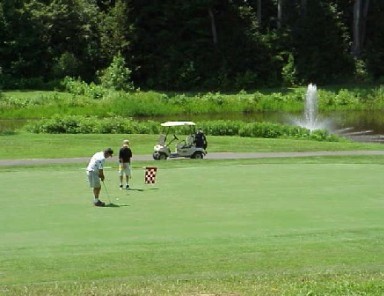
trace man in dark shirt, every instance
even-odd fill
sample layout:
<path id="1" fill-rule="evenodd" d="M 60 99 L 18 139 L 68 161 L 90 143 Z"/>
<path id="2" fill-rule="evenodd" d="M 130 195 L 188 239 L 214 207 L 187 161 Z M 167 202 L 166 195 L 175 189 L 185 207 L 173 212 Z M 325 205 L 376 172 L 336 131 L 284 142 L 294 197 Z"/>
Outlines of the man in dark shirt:
<path id="1" fill-rule="evenodd" d="M 120 185 L 120 189 L 123 189 L 123 184 L 124 174 L 125 176 L 126 185 L 125 188 L 129 190 L 129 180 L 131 177 L 131 164 L 132 152 L 129 146 L 129 140 L 124 140 L 122 146 L 119 151 L 119 171 Z"/>

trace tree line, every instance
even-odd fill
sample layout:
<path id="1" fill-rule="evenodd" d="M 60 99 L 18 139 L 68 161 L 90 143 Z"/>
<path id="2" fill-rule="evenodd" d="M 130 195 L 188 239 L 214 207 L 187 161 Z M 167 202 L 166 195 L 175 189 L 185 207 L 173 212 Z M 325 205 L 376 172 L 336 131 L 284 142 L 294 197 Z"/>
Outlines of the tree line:
<path id="1" fill-rule="evenodd" d="M 1 0 L 0 5 L 0 80 L 3 88 L 42 87 L 46 85 L 55 85 L 66 76 L 88 82 L 99 82 L 108 69 L 111 76 L 123 73 L 129 76 L 129 81 L 135 88 L 162 90 L 230 90 L 287 85 L 298 85 L 309 82 L 326 83 L 380 81 L 384 74 L 384 1 L 378 0 L 151 0 Z M 111 71 L 111 66 L 115 66 L 115 72 Z"/>

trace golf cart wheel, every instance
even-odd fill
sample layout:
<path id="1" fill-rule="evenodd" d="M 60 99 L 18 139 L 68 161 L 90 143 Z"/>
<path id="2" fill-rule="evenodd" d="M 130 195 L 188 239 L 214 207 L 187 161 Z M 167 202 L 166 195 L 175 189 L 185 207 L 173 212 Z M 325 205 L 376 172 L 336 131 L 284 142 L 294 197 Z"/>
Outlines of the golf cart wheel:
<path id="1" fill-rule="evenodd" d="M 153 155 L 153 159 L 156 160 L 160 160 L 160 153 L 158 152 L 154 152 Z"/>
<path id="2" fill-rule="evenodd" d="M 199 152 L 195 152 L 192 156 L 191 158 L 194 159 L 203 159 L 204 155 L 203 157 L 203 153 Z"/>
<path id="3" fill-rule="evenodd" d="M 164 153 L 159 153 L 159 157 L 158 160 L 166 160 L 167 159 L 167 155 Z"/>

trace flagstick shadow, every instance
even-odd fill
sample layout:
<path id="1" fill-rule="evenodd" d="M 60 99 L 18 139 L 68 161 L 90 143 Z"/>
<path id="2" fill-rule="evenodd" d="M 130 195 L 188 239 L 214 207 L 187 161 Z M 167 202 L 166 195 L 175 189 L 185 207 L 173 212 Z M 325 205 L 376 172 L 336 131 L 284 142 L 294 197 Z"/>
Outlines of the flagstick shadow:
<path id="1" fill-rule="evenodd" d="M 105 205 L 105 207 L 113 208 L 126 207 L 130 206 L 131 205 L 125 204 L 124 205 L 122 204 L 120 205 L 112 203 L 108 203 L 110 204 Z"/>
<path id="2" fill-rule="evenodd" d="M 127 191 L 137 191 L 141 192 L 149 190 L 156 190 L 160 189 L 157 187 L 152 187 L 150 188 L 131 188 Z"/>

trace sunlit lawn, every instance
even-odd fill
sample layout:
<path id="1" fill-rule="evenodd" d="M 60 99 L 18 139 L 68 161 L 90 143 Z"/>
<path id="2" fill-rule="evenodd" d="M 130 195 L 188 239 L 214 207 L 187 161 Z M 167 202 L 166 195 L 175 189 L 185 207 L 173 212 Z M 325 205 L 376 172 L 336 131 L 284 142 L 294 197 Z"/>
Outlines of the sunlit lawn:
<path id="1" fill-rule="evenodd" d="M 0 229 L 0 295 L 326 295 L 380 295 L 384 294 L 383 277 L 384 230 L 382 166 L 370 160 L 359 163 L 333 161 L 329 159 L 314 163 L 292 160 L 277 160 L 273 163 L 261 163 L 255 160 L 221 161 L 172 161 L 160 164 L 156 184 L 144 185 L 144 168 L 149 163 L 136 163 L 130 191 L 119 191 L 117 174 L 113 162 L 108 162 L 106 183 L 109 197 L 103 187 L 102 199 L 108 203 L 110 199 L 117 207 L 93 208 L 91 191 L 86 182 L 83 165 L 4 168 L 0 169 L 1 186 Z"/>

